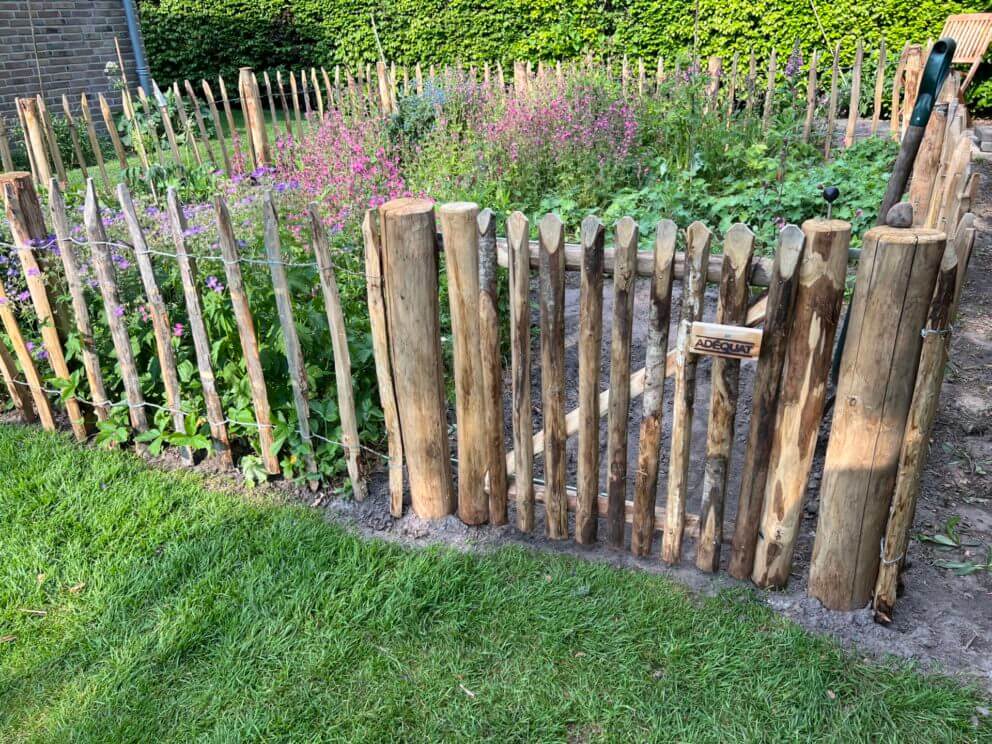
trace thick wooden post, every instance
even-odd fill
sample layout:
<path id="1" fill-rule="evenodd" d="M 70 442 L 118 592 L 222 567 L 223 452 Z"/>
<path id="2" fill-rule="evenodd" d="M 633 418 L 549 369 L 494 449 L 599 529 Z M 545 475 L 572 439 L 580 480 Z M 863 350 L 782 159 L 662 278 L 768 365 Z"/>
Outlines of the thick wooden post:
<path id="1" fill-rule="evenodd" d="M 664 385 L 667 374 L 667 353 L 670 325 L 674 257 L 677 237 L 677 226 L 672 220 L 662 220 L 657 224 L 654 255 L 654 275 L 652 279 L 649 324 L 645 363 L 645 378 L 639 439 L 639 448 L 633 509 L 631 549 L 633 554 L 644 557 L 650 554 L 655 528 L 655 508 L 663 417 Z"/>
<path id="2" fill-rule="evenodd" d="M 835 409 L 824 467 L 818 524 L 810 572 L 809 593 L 830 609 L 849 610 L 863 607 L 871 597 L 879 561 L 879 547 L 894 487 L 900 451 L 914 385 L 922 340 L 921 336 L 946 241 L 944 234 L 933 230 L 879 227 L 866 232 L 851 310 L 851 320 L 840 368 Z"/>
<path id="3" fill-rule="evenodd" d="M 327 319 L 331 337 L 338 406 L 342 437 L 353 494 L 356 501 L 363 501 L 367 495 L 367 484 L 361 472 L 359 460 L 360 454 L 360 442 L 354 398 L 351 368 L 351 359 L 347 341 L 346 326 L 326 233 L 315 204 L 309 204 L 312 243 L 319 274 Z M 399 516 L 402 511 L 402 472 L 400 472 Z M 395 399 L 391 413 L 395 416 Z"/>
<path id="4" fill-rule="evenodd" d="M 600 453 L 599 439 L 600 419 L 598 402 L 602 336 L 604 227 L 601 221 L 592 215 L 582 221 L 581 238 L 583 257 L 581 269 L 579 311 L 579 409 L 577 499 L 575 523 L 575 540 L 582 545 L 596 542 L 598 522 L 599 471 Z"/>
<path id="5" fill-rule="evenodd" d="M 613 547 L 623 547 L 625 534 L 624 516 L 627 490 L 628 418 L 630 403 L 630 364 L 637 243 L 639 235 L 637 224 L 631 217 L 624 217 L 616 224 L 616 241 L 611 338 L 610 396 L 608 417 L 607 476 L 608 509 L 607 520 L 607 540 Z"/>
<path id="6" fill-rule="evenodd" d="M 245 113 L 247 130 L 250 147 L 256 167 L 267 166 L 271 164 L 271 153 L 268 140 L 263 102 L 259 90 L 256 79 L 251 67 L 241 67 L 239 74 L 239 90 L 242 108 Z"/>
<path id="7" fill-rule="evenodd" d="M 803 225 L 805 248 L 799 271 L 799 280 L 792 325 L 788 336 L 759 531 L 751 580 L 759 586 L 784 586 L 788 580 L 796 538 L 799 530 L 806 484 L 825 402 L 835 333 L 842 305 L 851 228 L 849 223 L 838 220 L 808 220 Z"/>
<path id="8" fill-rule="evenodd" d="M 804 235 L 796 225 L 788 225 L 780 233 L 768 295 L 763 337 L 754 381 L 751 418 L 742 472 L 740 492 L 728 572 L 734 577 L 742 580 L 749 577 L 753 566 L 755 546 L 761 514 L 779 396 L 779 386 L 798 282 L 797 268 L 803 251 Z"/>
<path id="9" fill-rule="evenodd" d="M 390 358 L 383 280 L 383 267 L 381 241 L 376 210 L 366 210 L 362 226 L 365 249 L 366 286 L 374 363 L 381 406 L 387 435 L 390 500 L 390 514 L 398 519 L 403 514 L 403 448 L 397 403 Z M 312 208 L 311 220 L 320 220 Z M 291 119 L 287 114 L 287 123 Z"/>
<path id="10" fill-rule="evenodd" d="M 5 172 L 9 172 L 14 170 L 13 160 L 8 137 L 6 125 L 4 118 L 0 115 L 0 167 Z"/>
<path id="11" fill-rule="evenodd" d="M 458 513 L 461 520 L 470 525 L 482 524 L 488 520 L 488 498 L 485 491 L 487 423 L 484 419 L 484 396 L 480 347 L 478 205 L 467 201 L 441 205 L 439 212 L 446 264 L 453 344 L 456 403 L 458 478 Z M 384 67 L 380 61 L 380 80 Z M 383 94 L 388 96 L 388 91 L 382 87 Z"/>
<path id="12" fill-rule="evenodd" d="M 278 474 L 280 470 L 278 453 L 273 451 L 274 440 L 271 413 L 254 322 L 242 276 L 240 258 L 228 208 L 223 198 L 219 194 L 213 198 L 218 235 L 232 307 L 248 378 L 259 437 L 259 453 L 266 471 L 270 474 Z"/>
<path id="13" fill-rule="evenodd" d="M 700 510 L 700 533 L 697 545 L 697 568 L 714 573 L 719 567 L 721 545 L 723 541 L 723 516 L 738 398 L 740 360 L 714 356 L 711 369 L 711 395 L 707 431 L 707 446 L 702 500 Z M 754 247 L 755 236 L 745 224 L 737 223 L 727 232 L 724 243 L 723 268 L 716 322 L 725 325 L 744 325 L 749 292 L 747 281 L 747 273 Z"/>
<path id="14" fill-rule="evenodd" d="M 489 519 L 491 524 L 500 525 L 507 523 L 507 475 L 505 458 L 503 416 L 503 388 L 500 352 L 497 277 L 496 227 L 494 214 L 487 208 L 480 212 L 478 219 L 479 243 L 479 277 L 480 291 L 479 300 L 480 346 L 484 395 L 484 420 L 487 428 L 486 449 L 486 466 L 489 495 Z"/>
<path id="15" fill-rule="evenodd" d="M 545 498 L 546 516 L 546 533 L 550 539 L 566 539 L 568 535 L 567 505 L 565 483 L 565 459 L 564 320 L 564 283 L 565 273 L 563 224 L 556 214 L 546 214 L 538 226 L 541 249 L 540 282 L 539 300 L 541 327 L 541 360 L 542 402 L 546 436 L 545 458 L 546 488 Z"/>
<path id="16" fill-rule="evenodd" d="M 426 519 L 439 519 L 453 512 L 455 507 L 448 438 L 440 337 L 436 235 L 433 203 L 427 199 L 403 198 L 390 201 L 379 207 L 389 348 L 405 456 L 408 468 L 412 506 L 417 515 Z"/>
<path id="17" fill-rule="evenodd" d="M 944 142 L 947 129 L 948 103 L 939 103 L 935 105 L 924 133 L 916 159 L 913 164 L 912 175 L 910 180 L 908 202 L 913 207 L 914 225 L 921 226 L 926 225 L 935 191 L 935 186 L 941 163 L 941 155 L 944 150 Z"/>
<path id="18" fill-rule="evenodd" d="M 514 471 L 518 530 L 532 532 L 534 524 L 533 460 L 534 456 L 530 369 L 531 319 L 529 302 L 530 268 L 528 239 L 529 225 L 526 217 L 519 211 L 511 213 L 507 221 L 507 236 L 510 294 L 511 365 L 512 377 L 512 422 L 514 446 L 512 467 Z"/>
<path id="19" fill-rule="evenodd" d="M 687 231 L 686 277 L 683 283 L 682 312 L 675 352 L 673 424 L 668 480 L 666 522 L 662 548 L 662 559 L 669 564 L 679 563 L 681 556 L 686 505 L 688 493 L 688 478 L 697 357 L 688 351 L 688 334 L 692 323 L 702 318 L 707 260 L 709 254 L 712 233 L 699 221 L 691 224 Z"/>

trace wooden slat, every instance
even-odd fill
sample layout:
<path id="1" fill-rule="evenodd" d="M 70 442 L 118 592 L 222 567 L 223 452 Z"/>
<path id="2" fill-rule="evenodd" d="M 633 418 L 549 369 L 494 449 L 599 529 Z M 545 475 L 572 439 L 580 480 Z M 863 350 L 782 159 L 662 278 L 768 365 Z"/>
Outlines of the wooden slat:
<path id="1" fill-rule="evenodd" d="M 297 415 L 298 431 L 305 448 L 304 459 L 308 474 L 317 473 L 310 423 L 310 412 L 308 400 L 309 390 L 305 363 L 294 319 L 288 280 L 282 256 L 278 219 L 271 191 L 266 191 L 263 198 L 264 243 L 272 281 L 277 312 L 282 333 L 294 405 Z M 311 482 L 315 487 L 317 483 L 315 477 Z"/>
<path id="2" fill-rule="evenodd" d="M 673 267 L 678 228 L 672 220 L 661 220 L 657 226 L 654 253 L 655 268 L 651 286 L 651 298 L 649 313 L 649 326 L 646 347 L 644 392 L 639 438 L 639 448 L 633 508 L 631 550 L 634 555 L 645 556 L 650 555 L 656 524 L 656 498 L 663 419 L 664 385 L 667 374 L 667 363 L 671 313 L 671 298 L 674 274 Z"/>
<path id="3" fill-rule="evenodd" d="M 565 494 L 565 435 L 564 386 L 564 226 L 555 214 L 547 214 L 541 221 L 538 228 L 541 247 L 540 284 L 539 300 L 541 324 L 542 406 L 546 434 L 545 467 L 547 486 L 546 515 L 546 534 L 551 539 L 564 539 L 568 537 L 567 508 Z"/>
<path id="4" fill-rule="evenodd" d="M 206 412 L 207 419 L 213 441 L 213 451 L 222 466 L 231 467 L 233 463 L 223 408 L 216 387 L 211 358 L 211 347 L 204 323 L 202 305 L 197 280 L 197 269 L 195 259 L 188 254 L 185 236 L 187 226 L 183 211 L 173 187 L 167 189 L 167 205 L 171 233 L 182 285 L 190 334 L 193 340 L 196 360 Z"/>
<path id="5" fill-rule="evenodd" d="M 840 52 L 840 45 L 836 44 L 832 58 L 831 79 L 824 146 L 824 156 L 829 159 L 831 155 L 837 114 L 840 78 L 840 68 L 839 64 Z"/>
<path id="6" fill-rule="evenodd" d="M 273 452 L 274 439 L 270 408 L 254 323 L 243 281 L 237 244 L 226 203 L 220 195 L 214 197 L 214 203 L 220 248 L 223 256 L 228 288 L 248 377 L 258 430 L 260 455 L 267 473 L 274 474 L 280 473 L 278 453 Z"/>
<path id="7" fill-rule="evenodd" d="M 4 290 L 2 281 L 0 283 L 0 319 L 9 338 L 15 354 L 23 372 L 27 388 L 29 391 L 42 426 L 46 431 L 54 431 L 56 427 L 52 409 L 33 358 L 28 349 L 13 312 L 11 303 Z M 12 384 L 16 385 L 20 384 L 15 371 L 10 377 Z M 5 369 L 9 361 L 9 357 L 4 362 Z M 27 411 L 28 405 L 22 410 Z"/>
<path id="8" fill-rule="evenodd" d="M 886 77 L 886 49 L 884 36 L 879 40 L 879 47 L 877 56 L 872 119 L 870 132 L 873 137 L 877 134 L 881 118 L 882 106 Z"/>
<path id="9" fill-rule="evenodd" d="M 804 235 L 796 225 L 788 225 L 779 234 L 773 277 L 769 290 L 762 345 L 755 374 L 749 429 L 743 464 L 736 522 L 728 571 L 733 577 L 744 580 L 751 575 L 758 525 L 760 520 L 779 395 L 779 385 L 798 282 L 797 268 L 803 251 Z"/>
<path id="10" fill-rule="evenodd" d="M 225 136 L 215 99 L 211 88 L 207 80 L 202 80 L 202 88 L 209 107 L 211 119 L 213 123 L 217 140 L 224 163 L 225 173 L 230 177 L 233 173 L 231 159 L 228 150 Z M 188 80 L 185 82 L 189 93 L 195 102 L 195 96 L 192 87 Z"/>
<path id="11" fill-rule="evenodd" d="M 341 427 L 341 433 L 353 495 L 356 501 L 363 501 L 367 495 L 367 483 L 362 475 L 359 462 L 360 452 L 360 440 L 355 407 L 350 358 L 344 316 L 326 232 L 321 221 L 315 204 L 310 204 L 309 209 L 312 241 L 331 339 L 333 356 L 338 409 Z M 402 477 L 400 477 L 400 513 L 402 508 Z M 395 417 L 395 401 L 390 415 Z"/>
<path id="12" fill-rule="evenodd" d="M 37 319 L 43 348 L 56 378 L 68 383 L 71 376 L 65 356 L 59 330 L 59 324 L 46 284 L 43 265 L 39 262 L 34 252 L 35 246 L 47 239 L 47 231 L 45 227 L 38 198 L 30 174 L 21 171 L 0 176 L 3 190 L 7 221 L 14 242 Z M 83 410 L 75 396 L 65 397 L 64 402 L 74 436 L 79 441 L 86 441 L 88 433 Z"/>
<path id="13" fill-rule="evenodd" d="M 390 510 L 393 517 L 402 517 L 403 505 L 403 447 L 391 367 L 382 278 L 381 240 L 375 220 L 376 210 L 368 210 L 365 214 L 362 227 L 364 236 L 366 281 L 372 343 L 380 402 L 384 415 L 384 421 L 387 435 L 390 500 Z"/>
<path id="14" fill-rule="evenodd" d="M 860 104 L 862 69 L 864 52 L 861 38 L 857 43 L 854 64 L 852 71 L 848 118 L 844 140 L 844 146 L 849 147 L 854 144 L 858 120 L 860 113 Z"/>
<path id="15" fill-rule="evenodd" d="M 704 269 L 710 249 L 711 233 L 701 222 L 693 222 L 687 232 L 688 275 L 683 285 L 682 314 L 676 345 L 674 402 L 671 452 L 669 464 L 667 499 L 667 521 L 662 548 L 662 559 L 669 564 L 678 563 L 681 557 L 686 501 L 688 496 L 688 475 L 690 456 L 693 410 L 695 395 L 696 357 L 687 351 L 688 336 L 690 324 L 702 318 L 705 283 Z"/>
<path id="16" fill-rule="evenodd" d="M 802 502 L 824 406 L 835 332 L 842 304 L 851 224 L 837 220 L 807 220 L 803 225 L 805 248 L 801 263 L 792 325 L 788 337 L 760 523 L 751 580 L 759 586 L 783 586 L 788 579 L 802 512 Z"/>
<path id="17" fill-rule="evenodd" d="M 575 540 L 581 544 L 591 544 L 596 541 L 598 522 L 597 497 L 599 490 L 600 443 L 599 439 L 600 417 L 598 400 L 602 343 L 604 225 L 597 217 L 589 216 L 583 220 L 581 228 L 581 243 L 583 250 L 583 261 L 581 269 L 579 308 L 579 409 L 577 495 L 575 523 Z"/>
<path id="18" fill-rule="evenodd" d="M 127 156 L 120 139 L 111 109 L 105 97 L 101 92 L 98 96 L 99 105 L 103 120 L 111 139 L 115 153 L 122 171 L 127 170 Z"/>
<path id="19" fill-rule="evenodd" d="M 497 282 L 496 227 L 495 215 L 488 209 L 480 211 L 478 219 L 479 245 L 479 281 L 480 353 L 482 365 L 484 418 L 486 425 L 486 477 L 488 485 L 490 523 L 494 525 L 507 524 L 507 475 L 505 462 L 503 402 L 503 389 L 499 329 L 500 324 Z"/>
<path id="20" fill-rule="evenodd" d="M 70 106 L 68 96 L 63 94 L 61 100 L 66 123 L 68 126 L 74 155 L 78 166 L 82 174 L 84 179 L 89 177 L 75 118 Z M 2 123 L 0 123 L 0 149 L 6 145 L 6 139 Z M 4 170 L 13 170 L 11 168 L 4 167 Z"/>
<path id="21" fill-rule="evenodd" d="M 762 127 L 764 131 L 769 128 L 773 111 L 774 97 L 776 83 L 777 65 L 777 52 L 773 46 L 770 53 L 767 79 L 762 118 Z"/>
<path id="22" fill-rule="evenodd" d="M 218 76 L 218 85 L 223 105 L 232 147 L 234 160 L 235 161 L 243 164 L 243 160 L 240 147 L 240 137 L 234 119 L 225 83 L 222 76 Z"/>
<path id="23" fill-rule="evenodd" d="M 175 355 L 172 345 L 173 334 L 167 308 L 156 279 L 148 245 L 127 186 L 121 182 L 117 189 L 118 201 L 131 236 L 135 257 L 148 303 L 148 309 L 151 319 L 167 406 L 171 410 L 174 430 L 182 434 L 185 430 L 185 417 L 182 411 L 179 380 Z M 193 453 L 187 445 L 179 448 L 181 456 L 186 464 L 193 464 Z"/>
<path id="24" fill-rule="evenodd" d="M 99 288 L 125 392 L 131 426 L 139 434 L 148 430 L 147 417 L 144 408 L 144 401 L 130 339 L 124 319 L 124 307 L 119 297 L 110 248 L 101 218 L 97 195 L 93 181 L 88 179 L 84 207 L 84 221 L 94 269 L 99 283 Z M 147 452 L 146 446 L 136 442 L 136 451 Z"/>
<path id="25" fill-rule="evenodd" d="M 3 379 L 8 393 L 19 415 L 24 423 L 33 423 L 37 418 L 27 383 L 21 380 L 14 359 L 4 341 L 0 338 L 0 375 Z M 1 286 L 0 287 L 0 296 L 6 299 Z M 3 317 L 2 310 L 0 310 L 0 322 Z"/>
<path id="26" fill-rule="evenodd" d="M 723 531 L 724 506 L 734 433 L 738 395 L 740 360 L 718 356 L 713 361 L 711 369 L 711 391 L 707 430 L 706 458 L 700 510 L 701 527 L 697 550 L 696 565 L 700 570 L 714 572 L 719 568 Z M 728 325 L 744 325 L 749 291 L 746 279 L 747 268 L 754 249 L 755 236 L 743 223 L 737 223 L 727 232 L 723 246 L 724 266 L 717 311 L 717 323 Z"/>
<path id="27" fill-rule="evenodd" d="M 101 180 L 108 191 L 112 188 L 106 169 L 99 141 L 96 134 L 92 116 L 85 93 L 80 96 L 80 109 L 82 113 L 89 142 L 101 176 Z"/>
<path id="28" fill-rule="evenodd" d="M 613 315 L 611 329 L 610 400 L 608 416 L 607 475 L 608 510 L 607 517 L 607 541 L 615 547 L 623 547 L 625 530 L 622 515 L 626 500 L 628 437 L 628 418 L 630 403 L 630 367 L 634 290 L 634 267 L 639 235 L 636 221 L 629 217 L 624 217 L 616 224 L 616 258 L 613 289 Z"/>
<path id="29" fill-rule="evenodd" d="M 509 257 L 510 308 L 512 387 L 512 414 L 514 448 L 508 468 L 513 470 L 516 482 L 517 527 L 524 532 L 531 532 L 534 526 L 533 445 L 530 362 L 531 322 L 529 301 L 530 267 L 528 239 L 529 227 L 527 218 L 520 212 L 512 212 L 507 221 L 507 242 Z"/>
<path id="30" fill-rule="evenodd" d="M 38 94 L 37 99 L 38 109 L 44 128 L 44 133 L 48 143 L 48 148 L 57 173 L 59 177 L 60 183 L 67 183 L 66 171 L 62 157 L 59 144 L 54 131 L 52 120 L 42 96 Z"/>
<path id="31" fill-rule="evenodd" d="M 808 72 L 806 99 L 806 109 L 802 133 L 802 142 L 807 143 L 810 138 L 814 121 L 817 101 L 817 79 L 820 50 L 816 49 L 813 53 Z"/>

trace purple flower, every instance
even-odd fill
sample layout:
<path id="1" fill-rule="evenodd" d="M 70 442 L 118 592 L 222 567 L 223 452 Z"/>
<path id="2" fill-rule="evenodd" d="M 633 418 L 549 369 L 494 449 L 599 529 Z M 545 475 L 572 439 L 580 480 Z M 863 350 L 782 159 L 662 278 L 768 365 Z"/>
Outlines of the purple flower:
<path id="1" fill-rule="evenodd" d="M 113 312 L 115 317 L 120 318 L 125 315 L 125 310 L 123 306 L 119 305 L 115 307 Z"/>
<path id="2" fill-rule="evenodd" d="M 183 334 L 185 329 L 182 323 L 175 323 L 172 330 L 173 336 L 180 338 Z"/>
<path id="3" fill-rule="evenodd" d="M 207 279 L 205 283 L 208 288 L 214 292 L 219 294 L 223 293 L 225 288 L 223 284 L 218 280 L 216 276 L 210 275 Z"/>

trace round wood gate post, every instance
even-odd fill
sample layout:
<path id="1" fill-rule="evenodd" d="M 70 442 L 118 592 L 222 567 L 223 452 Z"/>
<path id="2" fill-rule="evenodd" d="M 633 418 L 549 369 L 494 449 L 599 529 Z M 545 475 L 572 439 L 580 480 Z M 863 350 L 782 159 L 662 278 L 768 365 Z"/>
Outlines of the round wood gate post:
<path id="1" fill-rule="evenodd" d="M 433 203 L 427 199 L 401 198 L 386 203 L 379 208 L 380 215 L 389 349 L 404 451 L 408 468 L 412 508 L 419 517 L 436 520 L 452 513 L 455 507 L 448 438 L 441 354 L 436 229 Z"/>
<path id="2" fill-rule="evenodd" d="M 841 363 L 835 409 L 825 461 L 820 510 L 810 574 L 809 593 L 832 610 L 854 610 L 869 602 L 879 565 L 880 543 L 895 483 L 898 461 L 918 366 L 925 322 L 946 240 L 944 233 L 926 229 L 903 229 L 880 226 L 866 232 L 851 310 L 851 324 Z"/>

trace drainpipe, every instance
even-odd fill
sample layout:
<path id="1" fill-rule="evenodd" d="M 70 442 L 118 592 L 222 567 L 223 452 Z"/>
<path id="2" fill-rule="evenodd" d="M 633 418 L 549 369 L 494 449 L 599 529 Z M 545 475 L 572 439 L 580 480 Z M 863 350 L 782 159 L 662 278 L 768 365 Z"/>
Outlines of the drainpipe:
<path id="1" fill-rule="evenodd" d="M 136 64 L 136 70 L 140 85 L 146 91 L 150 93 L 153 91 L 149 70 L 141 33 L 137 9 L 133 0 L 122 0 L 123 7 L 128 28 L 128 33 Z"/>

